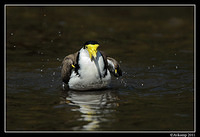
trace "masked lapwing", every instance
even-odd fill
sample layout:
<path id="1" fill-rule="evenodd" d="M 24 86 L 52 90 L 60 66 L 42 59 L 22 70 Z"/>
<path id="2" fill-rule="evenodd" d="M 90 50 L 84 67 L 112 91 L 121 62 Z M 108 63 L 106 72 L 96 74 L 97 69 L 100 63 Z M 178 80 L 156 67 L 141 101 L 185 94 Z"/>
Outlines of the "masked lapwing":
<path id="1" fill-rule="evenodd" d="M 114 59 L 110 57 L 108 57 L 101 51 L 97 50 L 98 46 L 99 48 L 99 43 L 95 41 L 89 41 L 84 44 L 84 45 L 80 50 L 73 54 L 71 54 L 65 57 L 62 63 L 61 77 L 62 77 L 63 84 L 69 88 L 69 89 L 78 90 L 91 90 L 104 88 L 108 87 L 111 81 L 111 74 L 112 74 L 116 77 L 122 76 L 122 71 L 121 71 L 119 63 Z"/>

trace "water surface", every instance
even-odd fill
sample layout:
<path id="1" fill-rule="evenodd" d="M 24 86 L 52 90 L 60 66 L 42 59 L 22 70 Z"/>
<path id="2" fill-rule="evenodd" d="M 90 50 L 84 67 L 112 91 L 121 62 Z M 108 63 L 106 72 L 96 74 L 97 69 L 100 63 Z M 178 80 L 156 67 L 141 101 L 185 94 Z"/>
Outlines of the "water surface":
<path id="1" fill-rule="evenodd" d="M 6 9 L 6 102 L 6 130 L 9 131 L 116 131 L 194 131 L 194 44 L 193 7 L 8 7 Z M 84 43 L 89 40 L 97 40 L 100 44 L 99 49 L 104 51 L 108 55 L 115 58 L 120 62 L 123 73 L 121 78 L 112 77 L 112 83 L 108 89 L 82 92 L 69 90 L 67 91 L 62 90 L 62 83 L 60 75 L 62 59 L 67 55 L 75 52 L 81 48 Z"/>

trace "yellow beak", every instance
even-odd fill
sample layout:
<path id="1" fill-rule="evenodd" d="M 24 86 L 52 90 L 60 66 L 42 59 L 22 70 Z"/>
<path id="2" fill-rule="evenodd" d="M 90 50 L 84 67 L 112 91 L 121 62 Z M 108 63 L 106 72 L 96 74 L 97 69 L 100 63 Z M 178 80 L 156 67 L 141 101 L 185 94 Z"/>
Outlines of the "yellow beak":
<path id="1" fill-rule="evenodd" d="M 96 60 L 97 53 L 97 49 L 99 45 L 100 44 L 89 44 L 88 46 L 87 44 L 87 49 L 89 53 L 89 54 L 91 61 L 93 56 Z"/>

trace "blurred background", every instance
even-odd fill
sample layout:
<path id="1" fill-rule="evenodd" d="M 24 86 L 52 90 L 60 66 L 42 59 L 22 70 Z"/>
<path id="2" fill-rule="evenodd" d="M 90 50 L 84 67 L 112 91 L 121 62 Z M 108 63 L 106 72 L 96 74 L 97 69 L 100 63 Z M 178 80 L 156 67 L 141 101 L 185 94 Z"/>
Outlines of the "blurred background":
<path id="1" fill-rule="evenodd" d="M 95 6 L 7 6 L 6 9 L 6 97 L 6 130 L 40 130 L 44 131 L 55 130 L 64 130 L 68 131 L 77 130 L 119 130 L 144 131 L 148 130 L 161 131 L 170 131 L 179 130 L 190 131 L 194 130 L 194 19 L 194 6 L 115 6 L 111 7 Z M 107 55 L 116 59 L 120 64 L 123 71 L 123 76 L 118 79 L 113 77 L 111 87 L 102 91 L 89 91 L 85 92 L 65 91 L 62 90 L 62 83 L 60 75 L 61 67 L 61 63 L 64 57 L 81 49 L 84 43 L 89 40 L 94 40 L 100 43 L 99 50 L 104 51 Z"/>

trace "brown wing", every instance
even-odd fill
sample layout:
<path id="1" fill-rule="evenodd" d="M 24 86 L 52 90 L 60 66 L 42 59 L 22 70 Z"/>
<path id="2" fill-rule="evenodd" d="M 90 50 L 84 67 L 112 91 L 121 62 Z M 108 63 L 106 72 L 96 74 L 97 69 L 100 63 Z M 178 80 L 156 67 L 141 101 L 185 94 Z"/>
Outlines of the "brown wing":
<path id="1" fill-rule="evenodd" d="M 115 76 L 117 77 L 122 76 L 122 71 L 119 64 L 114 58 L 108 57 L 107 56 L 108 67 L 109 71 Z"/>
<path id="2" fill-rule="evenodd" d="M 63 59 L 61 73 L 62 81 L 67 84 L 70 78 L 71 72 L 76 63 L 78 52 L 75 52 L 77 53 L 71 54 L 67 56 Z"/>
<path id="3" fill-rule="evenodd" d="M 107 57 L 105 53 L 101 51 L 102 57 L 103 55 L 104 60 L 107 60 L 105 61 L 104 61 L 106 65 L 105 65 L 112 74 L 117 77 L 122 76 L 122 71 L 119 64 L 114 58 L 108 57 Z"/>

